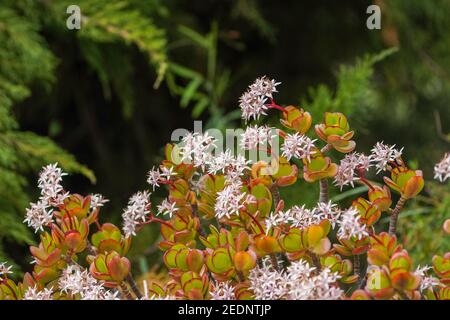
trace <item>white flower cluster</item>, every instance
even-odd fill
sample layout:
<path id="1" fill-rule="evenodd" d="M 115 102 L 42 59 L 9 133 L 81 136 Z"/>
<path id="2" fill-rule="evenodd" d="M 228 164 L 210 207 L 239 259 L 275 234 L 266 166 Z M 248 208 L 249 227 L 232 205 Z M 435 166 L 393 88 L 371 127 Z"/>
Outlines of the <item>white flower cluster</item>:
<path id="1" fill-rule="evenodd" d="M 196 167 L 200 167 L 204 170 L 205 166 L 211 161 L 212 156 L 212 152 L 215 146 L 216 139 L 208 134 L 207 132 L 203 134 L 198 132 L 189 133 L 182 139 L 181 146 L 180 150 L 181 160 L 186 162 L 191 163 Z"/>
<path id="2" fill-rule="evenodd" d="M 2 262 L 4 263 L 0 263 L 0 280 L 3 277 L 7 276 L 8 274 L 12 274 L 12 270 L 11 272 L 12 266 L 7 266 L 6 262 Z"/>
<path id="3" fill-rule="evenodd" d="M 148 173 L 147 183 L 148 183 L 152 186 L 153 190 L 154 191 L 156 187 L 160 187 L 159 183 L 164 183 L 170 180 L 172 176 L 178 175 L 177 174 L 177 173 L 173 171 L 173 167 L 169 167 L 161 166 L 160 167 L 155 169 L 155 167 L 152 168 Z"/>
<path id="4" fill-rule="evenodd" d="M 438 179 L 441 182 L 443 182 L 450 178 L 450 152 L 445 154 L 441 161 L 434 166 L 434 179 Z"/>
<path id="5" fill-rule="evenodd" d="M 118 296 L 118 292 L 115 292 L 105 289 L 102 283 L 94 278 L 87 269 L 82 270 L 81 266 L 75 265 L 69 265 L 63 270 L 58 282 L 59 289 L 63 292 L 74 295 L 79 294 L 82 300 L 119 300 Z"/>
<path id="6" fill-rule="evenodd" d="M 378 141 L 371 151 L 372 152 L 370 158 L 372 163 L 374 163 L 378 174 L 382 171 L 386 171 L 387 165 L 391 162 L 393 162 L 401 157 L 403 150 L 403 148 L 399 150 L 395 148 L 395 145 L 388 145 Z"/>
<path id="7" fill-rule="evenodd" d="M 98 194 L 92 194 L 91 197 L 91 202 L 90 207 L 92 211 L 94 211 L 101 207 L 103 207 L 105 203 L 109 202 L 110 201 L 103 196 L 104 195 Z"/>
<path id="8" fill-rule="evenodd" d="M 260 300 L 336 300 L 342 298 L 343 292 L 336 284 L 340 276 L 336 273 L 332 273 L 327 267 L 319 272 L 313 267 L 303 260 L 292 262 L 290 266 L 284 271 L 275 270 L 267 259 L 263 259 L 262 266 L 258 266 L 250 271 L 249 277 L 250 283 L 250 288 L 254 293 L 255 299 Z"/>
<path id="9" fill-rule="evenodd" d="M 300 134 L 297 132 L 293 134 L 287 134 L 281 147 L 282 154 L 288 161 L 293 157 L 300 159 L 306 159 L 310 162 L 310 157 L 315 153 L 314 149 L 315 147 L 314 143 L 316 139 L 313 140 L 305 135 Z"/>
<path id="10" fill-rule="evenodd" d="M 420 267 L 420 264 L 416 269 L 414 273 L 416 275 L 422 278 L 421 279 L 419 290 L 424 291 L 428 289 L 431 289 L 435 287 L 444 286 L 440 281 L 438 278 L 428 275 L 428 271 L 433 268 L 429 266 Z"/>
<path id="11" fill-rule="evenodd" d="M 243 175 L 245 170 L 249 170 L 249 166 L 248 166 L 251 162 L 241 155 L 237 155 L 235 158 L 231 153 L 231 151 L 227 149 L 226 151 L 221 153 L 217 156 L 212 159 L 208 164 L 208 173 L 212 174 L 223 173 L 225 177 L 227 183 L 230 183 Z"/>
<path id="12" fill-rule="evenodd" d="M 258 146 L 265 147 L 272 144 L 272 139 L 277 136 L 275 133 L 275 129 L 267 126 L 260 126 L 254 125 L 256 126 L 248 126 L 245 131 L 241 136 L 240 145 L 242 149 L 247 150 L 257 149 Z"/>
<path id="13" fill-rule="evenodd" d="M 30 203 L 30 208 L 26 208 L 26 217 L 24 221 L 30 227 L 34 228 L 36 233 L 39 231 L 43 231 L 43 227 L 49 225 L 53 222 L 53 209 L 49 208 L 49 206 L 41 201 L 36 202 L 38 203 Z"/>
<path id="14" fill-rule="evenodd" d="M 234 214 L 239 214 L 239 211 L 244 208 L 246 203 L 253 201 L 252 196 L 242 191 L 242 183 L 240 180 L 236 180 L 226 186 L 222 191 L 218 192 L 215 205 L 215 216 L 219 219 L 225 216 L 228 218 Z"/>
<path id="15" fill-rule="evenodd" d="M 271 227 L 289 224 L 295 227 L 306 228 L 312 225 L 316 225 L 325 219 L 329 220 L 333 228 L 338 220 L 341 211 L 338 209 L 336 204 L 332 204 L 330 200 L 328 203 L 318 203 L 316 207 L 311 209 L 305 208 L 305 205 L 299 206 L 295 206 L 285 211 L 280 211 L 275 214 L 272 213 L 265 221 L 266 229 L 268 233 Z"/>
<path id="16" fill-rule="evenodd" d="M 228 280 L 225 282 L 216 282 L 213 284 L 213 288 L 211 292 L 210 291 L 211 296 L 211 300 L 236 300 L 234 289 L 235 291 L 235 289 Z"/>
<path id="17" fill-rule="evenodd" d="M 62 181 L 62 177 L 66 175 L 57 165 L 59 164 L 55 163 L 46 166 L 41 170 L 38 181 L 38 186 L 41 191 L 41 195 L 37 203 L 30 203 L 30 208 L 26 208 L 26 213 L 24 221 L 30 227 L 34 228 L 36 233 L 40 230 L 43 231 L 43 227 L 52 223 L 53 221 L 53 210 L 51 207 L 60 205 L 69 196 L 69 192 L 65 192 L 61 184 Z"/>
<path id="18" fill-rule="evenodd" d="M 355 152 L 346 155 L 340 162 L 337 173 L 334 178 L 335 185 L 339 186 L 341 191 L 344 186 L 349 184 L 354 188 L 354 182 L 359 180 L 358 174 L 357 170 L 367 171 L 371 166 L 371 160 L 370 156 L 366 156 L 361 153 L 355 153 Z"/>
<path id="19" fill-rule="evenodd" d="M 126 237 L 129 237 L 133 235 L 136 235 L 135 231 L 137 226 L 146 221 L 147 216 L 150 212 L 149 208 L 150 204 L 150 192 L 146 191 L 135 193 L 129 200 L 127 207 L 122 214 L 123 222 L 123 231 Z"/>
<path id="20" fill-rule="evenodd" d="M 173 215 L 178 209 L 175 202 L 171 202 L 167 199 L 164 199 L 161 203 L 161 204 L 157 206 L 158 214 L 169 215 L 169 216 L 171 219 Z"/>
<path id="21" fill-rule="evenodd" d="M 25 291 L 24 295 L 23 300 L 53 300 L 53 293 L 52 288 L 45 288 L 42 290 L 37 290 L 39 289 L 35 286 L 36 287 L 30 287 Z"/>
<path id="22" fill-rule="evenodd" d="M 61 184 L 63 175 L 64 177 L 68 173 L 64 173 L 61 168 L 58 167 L 58 163 L 54 163 L 46 166 L 41 170 L 38 181 L 38 186 L 41 190 L 41 200 L 51 205 L 56 206 L 63 203 L 64 199 L 68 197 L 69 193 L 65 193 L 63 188 Z"/>
<path id="23" fill-rule="evenodd" d="M 276 86 L 281 83 L 274 80 L 268 78 L 264 75 L 263 77 L 256 79 L 254 83 L 250 85 L 247 91 L 240 97 L 239 101 L 239 105 L 242 111 L 242 117 L 246 122 L 252 119 L 256 120 L 262 115 L 266 115 L 266 110 L 269 108 L 266 104 L 267 98 L 273 98 L 273 93 L 278 92 Z"/>
<path id="24" fill-rule="evenodd" d="M 350 208 L 341 213 L 340 219 L 337 223 L 339 224 L 339 228 L 337 234 L 339 238 L 348 239 L 354 237 L 360 240 L 361 239 L 366 236 L 369 236 L 365 225 L 361 223 L 358 210 L 350 206 Z"/>

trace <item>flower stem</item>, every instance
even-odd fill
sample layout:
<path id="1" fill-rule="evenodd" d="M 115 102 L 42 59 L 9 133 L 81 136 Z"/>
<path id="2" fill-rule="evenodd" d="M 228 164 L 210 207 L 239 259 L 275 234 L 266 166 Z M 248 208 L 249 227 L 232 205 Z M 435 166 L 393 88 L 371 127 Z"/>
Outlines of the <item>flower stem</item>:
<path id="1" fill-rule="evenodd" d="M 279 271 L 279 267 L 278 260 L 275 253 L 271 253 L 273 254 L 270 254 L 271 263 L 275 270 Z"/>
<path id="2" fill-rule="evenodd" d="M 390 220 L 389 229 L 389 233 L 391 236 L 396 234 L 397 222 L 399 214 L 405 203 L 407 199 L 405 197 L 401 196 L 392 212 Z"/>
<path id="3" fill-rule="evenodd" d="M 270 190 L 272 194 L 274 206 L 275 209 L 277 209 L 279 203 L 281 198 L 280 195 L 278 187 L 276 184 L 277 183 L 273 183 L 270 188 Z"/>
<path id="4" fill-rule="evenodd" d="M 120 288 L 122 292 L 128 301 L 129 300 L 134 300 L 129 290 L 128 289 L 126 283 L 122 281 L 120 284 Z"/>
<path id="5" fill-rule="evenodd" d="M 330 144 L 325 145 L 321 150 L 320 150 L 322 154 L 326 153 L 332 149 L 332 145 Z"/>
<path id="6" fill-rule="evenodd" d="M 320 179 L 320 191 L 319 202 L 323 203 L 327 203 L 329 201 L 328 186 L 328 181 L 325 177 L 324 179 Z"/>
<path id="7" fill-rule="evenodd" d="M 127 278 L 126 276 L 126 281 L 127 281 L 131 289 L 137 298 L 140 299 L 142 298 L 142 294 L 137 286 L 137 285 L 134 279 L 131 274 L 132 273 L 128 273 Z"/>
<path id="8" fill-rule="evenodd" d="M 319 259 L 317 255 L 314 253 L 310 251 L 308 251 L 309 254 L 315 267 L 316 267 L 317 271 L 321 271 L 322 269 L 322 267 Z"/>
<path id="9" fill-rule="evenodd" d="M 359 255 L 354 255 L 353 258 L 354 263 L 353 264 L 353 268 L 354 274 L 358 276 L 359 279 L 360 277 L 360 260 Z"/>

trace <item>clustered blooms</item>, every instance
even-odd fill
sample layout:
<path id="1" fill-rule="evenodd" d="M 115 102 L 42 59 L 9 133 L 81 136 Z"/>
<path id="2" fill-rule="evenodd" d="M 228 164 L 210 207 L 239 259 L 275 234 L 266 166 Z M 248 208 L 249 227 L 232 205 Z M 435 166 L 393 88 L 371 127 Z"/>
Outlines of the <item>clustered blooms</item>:
<path id="1" fill-rule="evenodd" d="M 239 101 L 239 105 L 241 109 L 242 113 L 242 118 L 247 121 L 252 119 L 257 120 L 262 115 L 266 115 L 266 111 L 269 109 L 269 105 L 266 104 L 268 98 L 271 99 L 273 98 L 273 93 L 278 92 L 276 86 L 280 84 L 280 82 L 277 82 L 264 76 L 257 79 L 254 83 L 250 85 L 247 91 L 240 97 Z"/>
<path id="2" fill-rule="evenodd" d="M 160 187 L 159 183 L 164 184 L 165 184 L 169 183 L 172 177 L 177 175 L 176 174 L 171 167 L 169 168 L 163 166 L 159 166 L 161 167 L 155 169 L 155 167 L 152 168 L 148 173 L 147 183 L 151 185 L 154 191 L 156 187 Z"/>
<path id="3" fill-rule="evenodd" d="M 434 179 L 438 179 L 441 182 L 443 182 L 450 178 L 450 153 L 446 153 L 440 162 L 435 165 L 434 170 Z"/>
<path id="4" fill-rule="evenodd" d="M 339 218 L 341 213 L 336 204 L 332 204 L 330 200 L 328 203 L 318 203 L 316 208 L 309 209 L 304 206 L 306 205 L 299 206 L 295 206 L 285 211 L 278 211 L 276 214 L 272 213 L 265 221 L 267 233 L 272 227 L 289 224 L 295 227 L 307 228 L 312 225 L 318 225 L 324 220 L 328 220 L 331 224 L 334 227 Z"/>
<path id="5" fill-rule="evenodd" d="M 0 280 L 3 277 L 7 277 L 7 275 L 12 273 L 11 268 L 12 270 L 12 266 L 8 266 L 5 261 L 4 263 L 0 263 Z"/>
<path id="6" fill-rule="evenodd" d="M 91 205 L 90 203 L 91 210 L 95 211 L 96 210 L 104 206 L 109 200 L 104 197 L 103 195 L 99 194 L 95 194 L 91 195 Z"/>
<path id="7" fill-rule="evenodd" d="M 350 208 L 344 211 L 341 215 L 339 222 L 338 220 L 339 228 L 337 235 L 341 238 L 350 238 L 354 237 L 358 239 L 362 239 L 364 237 L 368 236 L 365 225 L 360 223 L 359 211 L 354 208 Z"/>
<path id="8" fill-rule="evenodd" d="M 49 208 L 49 206 L 40 200 L 39 202 L 35 203 L 30 203 L 30 208 L 26 208 L 26 217 L 24 221 L 30 227 L 34 228 L 36 232 L 45 230 L 42 227 L 49 225 L 53 222 L 53 209 Z"/>
<path id="9" fill-rule="evenodd" d="M 161 203 L 161 204 L 157 206 L 158 212 L 158 214 L 169 215 L 170 219 L 178 209 L 176 206 L 176 203 L 171 202 L 167 199 L 164 199 Z"/>
<path id="10" fill-rule="evenodd" d="M 36 286 L 28 288 L 24 295 L 23 300 L 53 300 L 53 293 L 52 288 L 44 288 L 43 290 L 39 290 Z"/>
<path id="11" fill-rule="evenodd" d="M 64 172 L 55 164 L 44 167 L 39 177 L 40 199 L 26 210 L 24 222 L 40 233 L 40 244 L 30 247 L 34 268 L 17 283 L 10 278 L 11 266 L 0 263 L 0 299 L 36 299 L 107 300 L 126 299 L 149 300 L 188 299 L 242 300 L 247 299 L 450 299 L 449 276 L 450 253 L 433 256 L 432 267 L 413 267 L 413 261 L 397 240 L 396 231 L 397 220 L 406 201 L 418 195 L 425 185 L 422 171 L 409 169 L 401 158 L 403 151 L 379 141 L 368 156 L 355 151 L 354 133 L 343 113 L 326 111 L 323 121 L 313 127 L 318 139 L 312 139 L 308 132 L 312 125 L 312 116 L 306 111 L 294 106 L 283 107 L 275 103 L 273 96 L 279 83 L 266 77 L 261 77 L 252 84 L 239 100 L 243 120 L 258 119 L 270 109 L 280 110 L 282 130 L 266 126 L 249 125 L 240 138 L 240 150 L 260 150 L 272 156 L 271 160 L 248 161 L 244 155 L 228 149 L 220 152 L 216 149 L 216 139 L 206 133 L 188 133 L 178 145 L 168 144 L 165 150 L 165 159 L 149 171 L 147 179 L 150 189 L 137 192 L 130 198 L 122 216 L 122 229 L 111 223 L 100 223 L 101 215 L 108 200 L 98 194 L 83 196 L 65 191 L 61 185 Z M 127 255 L 133 239 L 144 226 L 152 223 L 159 223 L 161 236 L 158 246 L 163 252 L 163 259 L 169 279 L 163 283 L 144 280 L 143 292 L 134 281 Z M 317 183 L 319 191 L 317 203 L 309 207 L 300 202 L 285 209 L 284 188 L 295 184 L 299 179 L 303 179 L 302 189 Z M 340 207 L 338 201 L 330 201 L 328 183 L 331 179 L 341 190 L 344 186 L 362 183 L 369 187 L 367 193 L 354 199 L 349 207 Z M 435 168 L 435 178 L 443 182 L 449 178 L 449 153 Z M 169 194 L 153 209 L 150 197 L 156 188 L 164 188 Z M 365 176 L 371 166 L 384 175 L 379 183 L 368 181 Z M 377 223 L 383 214 L 389 214 L 389 233 L 381 231 Z M 281 155 L 275 154 L 278 138 L 282 138 Z M 399 200 L 394 206 L 390 190 L 399 193 Z M 366 259 L 366 263 L 359 265 L 360 259 Z"/>
<path id="12" fill-rule="evenodd" d="M 248 150 L 255 149 L 259 146 L 266 147 L 272 143 L 272 140 L 276 135 L 273 134 L 274 129 L 267 126 L 260 126 L 254 125 L 256 126 L 248 126 L 245 131 L 241 136 L 240 144 L 243 149 Z"/>
<path id="13" fill-rule="evenodd" d="M 263 260 L 261 268 L 258 266 L 250 271 L 249 279 L 250 281 L 250 287 L 254 292 L 256 300 L 335 300 L 341 298 L 343 291 L 335 284 L 340 277 L 337 273 L 332 272 L 327 267 L 318 273 L 315 267 L 311 267 L 308 263 L 303 260 L 292 262 L 290 266 L 284 271 L 276 270 L 268 260 Z"/>
<path id="14" fill-rule="evenodd" d="M 150 192 L 146 191 L 135 193 L 129 200 L 128 206 L 124 211 L 122 215 L 123 221 L 123 230 L 124 234 L 128 237 L 132 235 L 136 235 L 136 227 L 145 222 L 148 217 L 147 217 L 150 212 L 149 208 L 150 204 Z"/>
<path id="15" fill-rule="evenodd" d="M 62 204 L 65 198 L 67 198 L 69 193 L 65 193 L 63 188 L 61 184 L 63 176 L 68 175 L 59 168 L 57 162 L 44 167 L 40 174 L 38 181 L 38 186 L 41 190 L 41 200 L 46 203 L 50 205 L 55 205 Z"/>
<path id="16" fill-rule="evenodd" d="M 368 170 L 371 166 L 371 158 L 362 154 L 354 152 L 346 155 L 340 162 L 334 181 L 335 185 L 339 186 L 341 190 L 346 185 L 350 185 L 354 188 L 354 182 L 360 180 L 360 173 Z"/>
<path id="17" fill-rule="evenodd" d="M 201 167 L 203 170 L 207 164 L 211 161 L 212 156 L 212 152 L 215 147 L 216 139 L 206 133 L 202 134 L 198 132 L 189 133 L 183 137 L 182 141 L 182 145 L 180 149 L 181 160 L 186 161 L 192 163 L 196 167 Z"/>
<path id="18" fill-rule="evenodd" d="M 38 186 L 41 191 L 41 195 L 37 203 L 30 203 L 30 208 L 26 208 L 26 217 L 24 221 L 30 227 L 34 228 L 35 232 L 42 231 L 44 226 L 49 225 L 53 222 L 53 211 L 52 206 L 56 206 L 62 204 L 69 194 L 68 192 L 65 192 L 61 184 L 63 176 L 68 175 L 59 168 L 57 163 L 56 163 L 45 166 L 40 172 L 38 182 Z"/>
<path id="19" fill-rule="evenodd" d="M 378 173 L 382 171 L 386 171 L 389 163 L 394 162 L 402 156 L 403 148 L 399 150 L 395 148 L 395 145 L 387 145 L 382 142 L 378 142 L 372 149 L 371 161 L 374 163 Z"/>
<path id="20" fill-rule="evenodd" d="M 242 183 L 239 181 L 235 181 L 226 186 L 222 191 L 218 192 L 215 205 L 215 214 L 217 218 L 227 217 L 228 218 L 234 214 L 239 214 L 240 210 L 245 208 L 245 204 L 252 201 L 251 196 L 241 191 L 242 187 Z"/>
<path id="21" fill-rule="evenodd" d="M 293 134 L 289 134 L 285 137 L 284 142 L 281 147 L 282 155 L 288 160 L 294 157 L 300 159 L 307 159 L 309 162 L 312 157 L 310 156 L 316 152 L 314 143 L 316 139 L 313 140 L 306 136 L 297 132 Z"/>
<path id="22" fill-rule="evenodd" d="M 234 291 L 234 287 L 229 283 L 231 282 L 218 282 L 213 285 L 213 289 L 210 293 L 211 295 L 211 300 L 236 300 L 235 294 Z"/>
<path id="23" fill-rule="evenodd" d="M 118 292 L 113 292 L 104 288 L 104 285 L 90 274 L 88 270 L 82 270 L 82 268 L 74 264 L 68 266 L 63 270 L 58 282 L 58 286 L 62 292 L 72 295 L 80 295 L 82 300 L 118 300 Z"/>
<path id="24" fill-rule="evenodd" d="M 208 165 L 208 174 L 224 174 L 226 181 L 230 183 L 234 181 L 244 174 L 244 170 L 245 171 L 249 169 L 248 165 L 252 162 L 246 159 L 243 155 L 239 154 L 237 156 L 233 156 L 230 150 L 227 149 L 226 151 L 221 153 L 210 161 Z"/>

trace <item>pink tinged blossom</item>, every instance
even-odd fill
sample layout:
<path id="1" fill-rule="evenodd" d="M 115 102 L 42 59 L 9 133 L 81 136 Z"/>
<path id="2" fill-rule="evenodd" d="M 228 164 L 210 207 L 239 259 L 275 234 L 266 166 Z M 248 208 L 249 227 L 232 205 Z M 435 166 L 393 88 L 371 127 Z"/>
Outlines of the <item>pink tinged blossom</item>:
<path id="1" fill-rule="evenodd" d="M 428 275 L 428 271 L 433 268 L 431 266 L 427 266 L 421 267 L 420 264 L 414 272 L 414 274 L 420 277 L 421 279 L 419 290 L 422 291 L 436 287 L 444 287 L 446 286 L 442 284 L 438 278 Z"/>
<path id="2" fill-rule="evenodd" d="M 177 175 L 177 173 L 173 171 L 173 167 L 169 167 L 161 166 L 161 177 L 165 179 L 165 180 L 169 180 L 173 177 Z"/>
<path id="3" fill-rule="evenodd" d="M 434 166 L 434 179 L 441 181 L 439 182 L 443 182 L 450 178 L 450 152 L 445 154 L 441 161 Z"/>
<path id="4" fill-rule="evenodd" d="M 53 221 L 53 209 L 49 208 L 49 204 L 41 200 L 36 203 L 30 203 L 30 208 L 27 208 L 24 222 L 30 227 L 34 229 L 36 233 L 39 231 L 44 231 L 43 227 L 50 225 Z"/>
<path id="5" fill-rule="evenodd" d="M 360 219 L 358 210 L 352 207 L 343 212 L 340 217 L 340 220 L 338 221 L 339 227 L 337 234 L 339 238 L 345 239 L 356 238 L 359 240 L 368 235 L 365 225 L 360 223 Z"/>
<path id="6" fill-rule="evenodd" d="M 132 236 L 136 235 L 136 228 L 141 224 L 146 221 L 147 217 L 150 212 L 149 208 L 150 206 L 150 194 L 147 190 L 142 192 L 138 192 L 131 197 L 128 203 L 127 207 L 122 214 L 123 222 L 123 230 L 126 237 Z"/>
<path id="7" fill-rule="evenodd" d="M 23 300 L 53 300 L 53 293 L 52 288 L 43 288 L 45 289 L 39 290 L 36 286 L 34 287 L 30 287 L 25 291 L 24 295 Z"/>
<path id="8" fill-rule="evenodd" d="M 235 294 L 234 292 L 235 288 L 231 285 L 231 282 L 227 281 L 225 282 L 216 282 L 214 283 L 212 291 L 210 292 L 211 296 L 211 300 L 236 300 Z"/>
<path id="9" fill-rule="evenodd" d="M 312 225 L 316 225 L 325 220 L 329 220 L 333 228 L 334 228 L 340 214 L 340 210 L 338 209 L 336 204 L 332 204 L 330 200 L 328 203 L 318 203 L 316 207 L 311 209 L 306 208 L 305 205 L 299 206 L 295 206 L 285 211 L 280 211 L 275 214 L 272 213 L 265 221 L 266 227 L 266 232 L 269 232 L 270 228 L 289 224 L 295 227 L 306 228 Z"/>
<path id="10" fill-rule="evenodd" d="M 278 92 L 276 88 L 281 82 L 276 82 L 276 80 L 267 78 L 266 76 L 262 76 L 262 77 L 256 79 L 254 83 L 249 86 L 249 91 L 253 93 L 254 95 L 267 97 L 269 98 L 273 98 L 273 93 L 277 93 Z"/>
<path id="11" fill-rule="evenodd" d="M 329 300 L 340 299 L 343 295 L 343 291 L 337 286 L 337 280 L 341 277 L 336 273 L 331 272 L 328 268 L 324 268 L 322 271 L 318 272 L 315 267 L 311 267 L 307 262 L 301 259 L 297 261 L 293 261 L 286 271 L 278 271 L 272 266 L 266 257 L 262 262 L 262 266 L 258 266 L 250 271 L 249 278 L 250 284 L 250 288 L 254 293 L 255 300 Z"/>
<path id="12" fill-rule="evenodd" d="M 92 194 L 91 197 L 91 202 L 90 206 L 92 211 L 94 211 L 99 208 L 105 206 L 103 205 L 110 201 L 104 197 L 100 194 Z"/>
<path id="13" fill-rule="evenodd" d="M 59 289 L 64 293 L 66 293 L 74 295 L 79 294 L 82 300 L 118 300 L 118 293 L 110 291 L 104 288 L 103 283 L 94 278 L 89 272 L 88 270 L 76 265 L 68 265 L 62 272 L 58 282 Z"/>
<path id="14" fill-rule="evenodd" d="M 211 160 L 212 156 L 213 158 L 212 152 L 216 146 L 215 145 L 216 139 L 209 135 L 207 132 L 203 134 L 198 132 L 189 133 L 182 139 L 180 151 L 181 159 L 188 163 L 192 163 L 195 167 L 199 167 L 204 170 L 206 166 Z"/>
<path id="15" fill-rule="evenodd" d="M 317 140 L 312 140 L 308 137 L 297 132 L 293 134 L 287 134 L 281 147 L 282 153 L 283 156 L 290 160 L 291 158 L 306 159 L 310 162 L 310 157 L 315 153 L 314 149 L 315 147 L 314 142 Z"/>
<path id="16" fill-rule="evenodd" d="M 340 191 L 345 185 L 350 185 L 354 188 L 354 183 L 359 180 L 358 171 L 367 171 L 371 166 L 371 158 L 361 153 L 352 153 L 345 156 L 340 162 L 337 173 L 334 178 L 334 184 L 340 187 Z"/>
<path id="17" fill-rule="evenodd" d="M 326 202 L 328 203 L 323 202 L 319 202 L 316 207 L 315 209 L 315 213 L 316 219 L 321 221 L 325 219 L 329 221 L 333 229 L 334 229 L 337 222 L 340 216 L 341 212 L 337 205 L 338 204 L 334 204 L 330 201 Z"/>
<path id="18" fill-rule="evenodd" d="M 226 186 L 222 191 L 218 192 L 215 205 L 215 214 L 218 219 L 225 217 L 229 218 L 232 215 L 238 215 L 241 209 L 245 208 L 245 205 L 250 199 L 249 195 L 241 190 L 242 188 L 242 181 L 234 181 L 234 182 Z"/>
<path id="19" fill-rule="evenodd" d="M 50 205 L 56 206 L 63 203 L 64 199 L 68 197 L 69 194 L 64 192 L 64 190 L 61 184 L 63 175 L 64 177 L 68 173 L 64 173 L 61 168 L 58 167 L 58 163 L 54 163 L 46 166 L 40 171 L 38 182 L 38 186 L 41 190 L 41 197 L 42 201 L 46 202 Z"/>
<path id="20" fill-rule="evenodd" d="M 374 163 L 378 174 L 382 171 L 386 171 L 388 163 L 395 161 L 400 158 L 402 154 L 403 148 L 399 150 L 395 148 L 395 145 L 388 145 L 378 141 L 371 151 L 372 153 L 370 156 L 371 162 Z"/>
<path id="21" fill-rule="evenodd" d="M 248 126 L 243 134 L 241 134 L 240 145 L 242 149 L 247 150 L 257 149 L 259 147 L 266 147 L 272 144 L 272 140 L 276 135 L 274 129 L 267 126 L 260 126 L 254 125 L 256 126 Z"/>
<path id="22" fill-rule="evenodd" d="M 239 101 L 239 105 L 241 109 L 242 113 L 242 118 L 247 122 L 252 119 L 257 120 L 262 115 L 266 115 L 266 112 L 269 107 L 265 104 L 268 98 L 273 99 L 273 93 L 278 92 L 276 88 L 280 83 L 268 78 L 264 76 L 263 77 L 256 79 L 254 83 L 250 85 L 247 91 L 240 97 Z"/>
<path id="23" fill-rule="evenodd" d="M 159 184 L 161 179 L 162 179 L 161 173 L 159 169 L 154 167 L 148 172 L 147 179 L 147 183 L 151 185 L 153 189 L 154 192 L 155 188 L 160 186 Z"/>
<path id="24" fill-rule="evenodd" d="M 161 203 L 161 204 L 157 206 L 158 214 L 169 215 L 170 218 L 172 218 L 173 214 L 178 211 L 178 209 L 175 202 L 171 203 L 168 199 L 164 199 Z"/>
<path id="25" fill-rule="evenodd" d="M 251 92 L 247 91 L 240 97 L 239 101 L 239 105 L 241 109 L 242 113 L 242 118 L 247 122 L 251 120 L 251 119 L 258 120 L 261 115 L 267 115 L 266 111 L 268 110 L 268 106 L 266 105 L 267 99 L 261 96 L 258 96 Z"/>
<path id="26" fill-rule="evenodd" d="M 243 175 L 245 170 L 250 170 L 249 166 L 248 166 L 251 162 L 241 155 L 234 157 L 229 149 L 225 150 L 227 151 L 221 153 L 217 156 L 211 159 L 211 160 L 208 164 L 208 173 L 213 174 L 224 174 L 226 179 L 227 184 L 232 182 L 232 181 L 237 179 Z"/>
<path id="27" fill-rule="evenodd" d="M 4 263 L 0 263 L 0 280 L 3 277 L 7 277 L 8 274 L 12 274 L 12 270 L 11 272 L 12 266 L 7 266 L 6 262 L 2 262 Z"/>

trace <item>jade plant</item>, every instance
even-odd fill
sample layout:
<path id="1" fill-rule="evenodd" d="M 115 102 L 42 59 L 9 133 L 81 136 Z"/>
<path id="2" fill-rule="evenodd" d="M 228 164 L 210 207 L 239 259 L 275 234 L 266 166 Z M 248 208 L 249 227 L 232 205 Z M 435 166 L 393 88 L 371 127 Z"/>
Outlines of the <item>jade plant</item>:
<path id="1" fill-rule="evenodd" d="M 356 151 L 355 133 L 344 113 L 327 112 L 312 129 L 313 119 L 308 111 L 292 105 L 282 106 L 273 99 L 279 83 L 263 76 L 252 84 L 239 100 L 243 121 L 257 121 L 270 112 L 279 113 L 280 128 L 272 128 L 266 125 L 248 125 L 240 136 L 238 149 L 217 150 L 217 139 L 207 133 L 195 132 L 186 134 L 180 143 L 169 143 L 165 149 L 165 159 L 148 172 L 148 189 L 134 193 L 123 213 L 123 225 L 119 226 L 103 221 L 101 212 L 108 200 L 97 194 L 83 196 L 71 193 L 62 186 L 64 173 L 55 163 L 44 167 L 37 182 L 42 196 L 26 210 L 25 222 L 40 235 L 39 245 L 30 247 L 33 269 L 18 282 L 11 279 L 12 269 L 5 263 L 0 264 L 0 299 L 226 299 L 450 299 L 450 253 L 436 253 L 429 266 L 416 266 L 398 240 L 397 227 L 405 204 L 421 192 L 425 182 L 422 172 L 408 167 L 402 158 L 403 150 L 381 142 L 377 143 L 368 155 Z M 162 239 L 158 244 L 170 279 L 163 285 L 152 283 L 136 284 L 127 254 L 132 244 L 132 240 L 147 224 L 159 224 Z M 299 193 L 296 205 L 287 208 L 279 190 L 291 187 L 300 180 L 305 180 L 305 188 L 319 186 L 315 207 L 305 207 Z M 355 198 L 349 207 L 342 207 L 330 201 L 329 188 L 339 191 L 359 184 L 367 186 L 367 194 Z M 450 178 L 450 153 L 435 166 L 435 178 L 444 183 Z M 150 197 L 157 187 L 167 190 L 167 198 L 155 206 Z M 382 217 L 389 217 L 389 229 L 381 230 L 379 222 Z M 372 170 L 372 175 L 379 175 L 379 183 L 367 179 L 367 173 Z M 450 232 L 450 224 L 448 220 L 442 222 L 446 235 Z M 245 156 L 256 150 L 257 158 Z"/>

